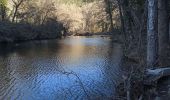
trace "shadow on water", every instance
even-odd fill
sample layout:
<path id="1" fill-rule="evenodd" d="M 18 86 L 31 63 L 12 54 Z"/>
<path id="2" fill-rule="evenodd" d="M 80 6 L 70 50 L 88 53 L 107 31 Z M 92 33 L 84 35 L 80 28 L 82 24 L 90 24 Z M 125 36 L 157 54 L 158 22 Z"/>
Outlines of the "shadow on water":
<path id="1" fill-rule="evenodd" d="M 1 45 L 0 48 L 0 99 L 4 99 L 37 100 L 61 100 L 65 99 L 70 100 L 81 99 L 110 99 L 114 97 L 115 85 L 119 82 L 120 78 L 121 72 L 119 65 L 121 61 L 122 52 L 121 51 L 121 46 L 117 44 L 112 44 L 110 38 L 92 37 L 68 37 L 61 40 L 39 41 L 21 43 L 15 44 Z"/>

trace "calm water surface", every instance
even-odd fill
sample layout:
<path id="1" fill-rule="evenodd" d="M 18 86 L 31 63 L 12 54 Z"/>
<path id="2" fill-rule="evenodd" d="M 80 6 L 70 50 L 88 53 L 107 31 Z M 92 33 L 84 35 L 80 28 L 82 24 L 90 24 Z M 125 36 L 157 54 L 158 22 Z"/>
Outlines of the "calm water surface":
<path id="1" fill-rule="evenodd" d="M 121 73 L 119 65 L 121 60 L 121 49 L 120 45 L 116 44 L 113 45 L 110 38 L 104 37 L 69 37 L 60 40 L 40 41 L 28 42 L 15 44 L 5 45 L 0 45 L 0 100 L 73 100 L 102 99 L 106 100 L 114 97 L 115 89 L 115 85 L 120 79 L 120 73 Z"/>

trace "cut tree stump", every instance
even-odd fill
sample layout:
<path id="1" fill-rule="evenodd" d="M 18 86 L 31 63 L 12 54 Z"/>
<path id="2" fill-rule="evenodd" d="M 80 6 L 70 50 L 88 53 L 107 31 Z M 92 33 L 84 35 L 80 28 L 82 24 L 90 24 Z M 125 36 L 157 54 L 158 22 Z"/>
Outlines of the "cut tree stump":
<path id="1" fill-rule="evenodd" d="M 147 69 L 145 73 L 144 82 L 145 85 L 151 85 L 155 83 L 161 78 L 165 77 L 170 76 L 170 68 L 159 68 L 157 69 Z"/>

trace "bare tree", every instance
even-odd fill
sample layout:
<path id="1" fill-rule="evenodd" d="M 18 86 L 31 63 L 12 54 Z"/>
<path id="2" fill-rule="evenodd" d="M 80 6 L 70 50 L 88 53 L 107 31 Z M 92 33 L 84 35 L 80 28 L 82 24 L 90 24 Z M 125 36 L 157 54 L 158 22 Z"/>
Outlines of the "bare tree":
<path id="1" fill-rule="evenodd" d="M 14 5 L 14 13 L 12 18 L 12 22 L 14 22 L 18 12 L 18 10 L 21 5 L 24 1 L 27 1 L 25 0 L 12 0 L 12 1 Z"/>
<path id="2" fill-rule="evenodd" d="M 113 20 L 112 15 L 113 17 L 112 12 L 112 2 L 109 1 L 111 0 L 104 0 L 107 7 L 106 8 L 106 12 L 108 13 L 111 27 L 110 26 L 110 31 L 113 31 L 114 26 L 113 25 Z"/>

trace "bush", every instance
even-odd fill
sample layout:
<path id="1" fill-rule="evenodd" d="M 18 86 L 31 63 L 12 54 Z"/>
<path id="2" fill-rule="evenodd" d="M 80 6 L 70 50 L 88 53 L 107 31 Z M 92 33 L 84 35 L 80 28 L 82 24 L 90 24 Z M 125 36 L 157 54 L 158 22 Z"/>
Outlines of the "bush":
<path id="1" fill-rule="evenodd" d="M 0 22 L 0 42 L 5 42 L 22 41 L 28 40 L 41 39 L 48 39 L 57 38 L 62 36 L 62 31 L 66 31 L 67 30 L 63 27 L 62 23 L 56 22 L 58 21 L 50 20 L 45 23 L 46 24 L 35 26 L 36 25 L 32 25 L 28 23 L 18 23 L 4 22 Z"/>

